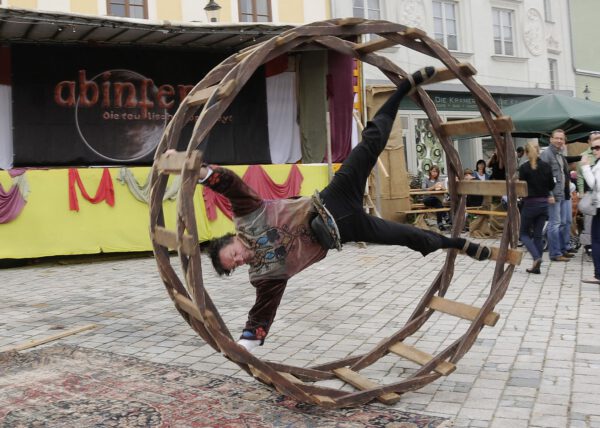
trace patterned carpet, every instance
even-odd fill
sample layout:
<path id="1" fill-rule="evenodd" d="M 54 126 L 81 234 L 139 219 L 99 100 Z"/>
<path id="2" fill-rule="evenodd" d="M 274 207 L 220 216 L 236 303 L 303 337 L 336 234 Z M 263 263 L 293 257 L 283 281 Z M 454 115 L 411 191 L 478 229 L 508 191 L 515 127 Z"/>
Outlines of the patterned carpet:
<path id="1" fill-rule="evenodd" d="M 0 353 L 0 427 L 7 427 L 246 427 L 373 427 L 400 428 L 449 426 L 449 420 L 398 411 L 379 406 L 365 406 L 353 409 L 325 410 L 312 406 L 299 404 L 276 393 L 259 384 L 179 367 L 150 363 L 137 359 L 94 350 L 75 347 L 54 346 L 23 353 Z"/>

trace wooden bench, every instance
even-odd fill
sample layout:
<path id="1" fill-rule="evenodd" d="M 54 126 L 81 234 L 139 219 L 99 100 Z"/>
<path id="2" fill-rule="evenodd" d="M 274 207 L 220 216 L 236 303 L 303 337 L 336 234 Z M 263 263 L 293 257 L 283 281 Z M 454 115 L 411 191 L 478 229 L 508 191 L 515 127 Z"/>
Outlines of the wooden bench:
<path id="1" fill-rule="evenodd" d="M 480 215 L 493 216 L 502 217 L 506 217 L 508 213 L 504 211 L 492 211 L 479 209 L 475 209 L 467 208 L 466 211 L 467 214 Z"/>
<path id="2" fill-rule="evenodd" d="M 396 212 L 399 214 L 410 215 L 415 215 L 415 218 L 412 224 L 417 227 L 429 230 L 430 227 L 425 220 L 426 216 L 431 213 L 447 212 L 451 211 L 449 207 L 445 207 L 441 208 L 420 208 Z"/>

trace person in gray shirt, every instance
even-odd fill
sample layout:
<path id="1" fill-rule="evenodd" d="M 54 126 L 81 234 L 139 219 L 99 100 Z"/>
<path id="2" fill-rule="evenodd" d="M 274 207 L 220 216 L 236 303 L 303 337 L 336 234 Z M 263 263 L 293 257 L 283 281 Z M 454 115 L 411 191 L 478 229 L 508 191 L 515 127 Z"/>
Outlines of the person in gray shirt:
<path id="1" fill-rule="evenodd" d="M 552 174 L 555 185 L 550 194 L 548 212 L 549 219 L 548 230 L 549 256 L 552 261 L 557 261 L 566 262 L 572 257 L 574 252 L 570 248 L 570 228 L 572 220 L 570 195 L 569 186 L 569 178 L 567 158 L 561 153 L 566 142 L 566 137 L 565 132 L 561 129 L 556 129 L 552 131 L 549 147 L 541 153 L 540 159 L 551 166 Z"/>

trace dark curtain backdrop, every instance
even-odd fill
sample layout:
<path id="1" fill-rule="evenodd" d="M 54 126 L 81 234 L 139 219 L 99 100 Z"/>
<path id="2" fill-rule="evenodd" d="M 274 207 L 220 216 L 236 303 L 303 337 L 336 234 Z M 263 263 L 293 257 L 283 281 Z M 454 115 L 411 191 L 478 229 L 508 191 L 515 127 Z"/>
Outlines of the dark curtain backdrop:
<path id="1" fill-rule="evenodd" d="M 299 110 L 302 156 L 302 163 L 321 163 L 326 155 L 327 134 L 326 119 L 327 110 L 326 87 L 326 80 L 328 57 L 328 51 L 315 51 L 311 52 L 303 52 L 299 60 Z"/>
<path id="2" fill-rule="evenodd" d="M 226 57 L 226 53 L 122 47 L 91 47 L 12 44 L 13 113 L 15 166 L 150 165 L 156 148 L 170 115 L 174 114 L 187 88 L 194 86 L 216 65 Z M 260 70 L 235 100 L 208 137 L 211 142 L 209 153 L 220 163 L 265 163 L 269 161 L 264 71 Z M 193 127 L 193 120 L 183 130 L 178 149 L 185 150 Z M 141 106 L 144 99 L 152 101 L 155 106 Z M 117 88 L 121 88 L 121 96 L 117 95 Z"/>
<path id="3" fill-rule="evenodd" d="M 249 80 L 237 96 L 235 101 L 225 112 L 222 116 L 222 121 L 217 123 L 208 136 L 199 147 L 204 153 L 204 158 L 208 163 L 223 164 L 271 164 L 269 145 L 266 92 L 266 83 L 262 66 Z"/>

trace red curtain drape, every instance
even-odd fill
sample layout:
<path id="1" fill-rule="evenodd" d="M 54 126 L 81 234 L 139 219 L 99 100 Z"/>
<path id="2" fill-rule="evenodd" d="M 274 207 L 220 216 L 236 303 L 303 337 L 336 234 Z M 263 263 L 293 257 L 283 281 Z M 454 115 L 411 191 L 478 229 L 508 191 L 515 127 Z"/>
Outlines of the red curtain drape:
<path id="1" fill-rule="evenodd" d="M 248 167 L 242 179 L 263 199 L 280 199 L 297 196 L 300 192 L 303 176 L 297 165 L 293 164 L 291 167 L 288 177 L 284 183 L 280 184 L 275 183 L 268 175 L 260 165 L 252 165 Z M 209 187 L 203 186 L 203 197 L 205 204 L 207 216 L 210 221 L 214 221 L 217 216 L 216 208 L 219 208 L 229 219 L 233 218 L 232 208 L 228 199 L 224 196 L 211 190 Z"/>
<path id="2" fill-rule="evenodd" d="M 89 196 L 82 182 L 78 172 L 76 168 L 70 168 L 68 172 L 69 176 L 69 200 L 70 210 L 79 211 L 79 207 L 75 184 L 79 188 L 82 195 L 85 199 L 94 204 L 98 203 L 105 200 L 109 206 L 114 206 L 114 191 L 112 179 L 108 168 L 104 168 L 102 176 L 96 194 L 93 198 Z"/>
<path id="3" fill-rule="evenodd" d="M 354 100 L 353 85 L 353 74 L 354 60 L 352 57 L 329 50 L 328 62 L 327 91 L 331 124 L 332 158 L 332 162 L 343 162 L 349 154 L 351 150 L 352 126 L 352 112 Z"/>

